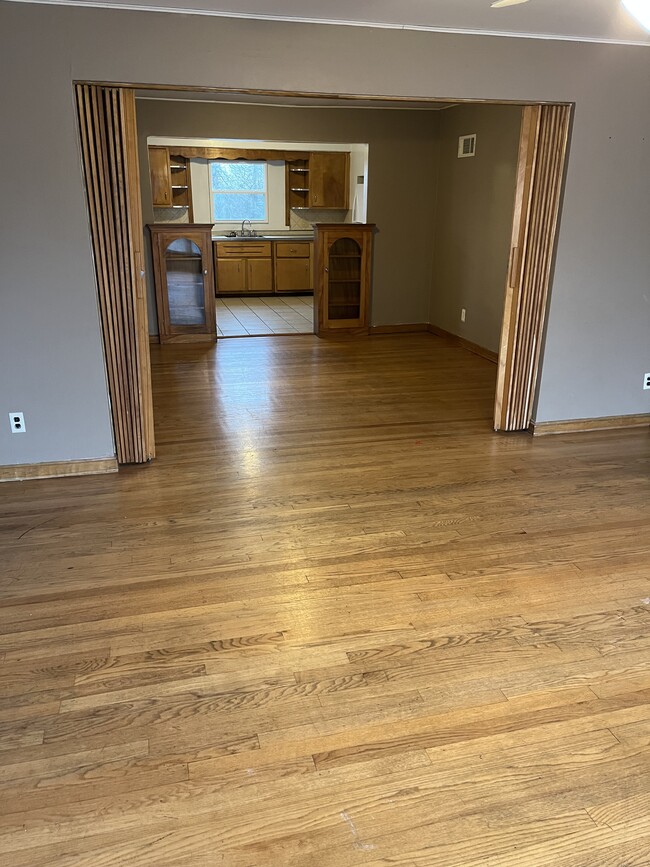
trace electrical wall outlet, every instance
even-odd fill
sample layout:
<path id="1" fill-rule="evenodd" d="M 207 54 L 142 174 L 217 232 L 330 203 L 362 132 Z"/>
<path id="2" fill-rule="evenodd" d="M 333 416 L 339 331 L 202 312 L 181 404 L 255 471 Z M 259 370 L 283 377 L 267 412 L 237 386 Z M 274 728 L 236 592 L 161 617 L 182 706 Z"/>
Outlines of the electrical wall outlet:
<path id="1" fill-rule="evenodd" d="M 23 412 L 10 412 L 9 417 L 11 425 L 11 429 L 13 433 L 22 433 L 26 432 L 24 416 Z"/>
<path id="2" fill-rule="evenodd" d="M 645 373 L 644 375 L 643 386 L 644 390 L 646 390 L 650 389 L 650 373 Z"/>
<path id="3" fill-rule="evenodd" d="M 460 319 L 463 324 L 466 320 L 466 308 L 462 308 L 461 310 Z"/>

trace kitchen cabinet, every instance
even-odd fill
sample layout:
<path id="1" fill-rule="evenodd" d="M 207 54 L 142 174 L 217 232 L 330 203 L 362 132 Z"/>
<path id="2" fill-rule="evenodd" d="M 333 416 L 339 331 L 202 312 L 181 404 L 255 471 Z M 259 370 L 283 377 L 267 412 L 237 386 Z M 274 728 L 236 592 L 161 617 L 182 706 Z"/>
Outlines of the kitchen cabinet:
<path id="1" fill-rule="evenodd" d="M 216 295 L 245 294 L 269 294 L 273 292 L 273 266 L 271 241 L 218 241 L 213 244 L 216 274 Z"/>
<path id="2" fill-rule="evenodd" d="M 349 209 L 349 153 L 331 152 L 311 152 L 309 159 L 309 204 L 311 208 L 334 209 Z"/>
<path id="3" fill-rule="evenodd" d="M 308 158 L 287 161 L 285 170 L 286 186 L 286 221 L 289 226 L 291 210 L 302 210 L 310 208 L 347 210 L 349 206 L 349 190 L 350 156 L 348 152 L 311 152 Z"/>
<path id="4" fill-rule="evenodd" d="M 308 293 L 313 291 L 312 267 L 312 243 L 304 241 L 299 242 L 279 241 L 275 243 L 275 292 L 279 294 L 300 292 Z"/>
<path id="5" fill-rule="evenodd" d="M 316 224 L 315 229 L 315 330 L 317 334 L 335 333 L 368 334 L 374 224 Z"/>
<path id="6" fill-rule="evenodd" d="M 192 220 L 192 205 L 190 159 L 173 153 L 168 147 L 152 146 L 148 150 L 149 155 L 150 175 L 153 207 L 158 208 L 175 208 L 187 210 L 189 222 Z"/>
<path id="7" fill-rule="evenodd" d="M 168 149 L 164 147 L 148 147 L 152 197 L 153 207 L 171 207 L 172 202 L 171 195 L 171 173 L 169 163 L 169 156 Z"/>
<path id="8" fill-rule="evenodd" d="M 255 294 L 264 294 L 273 292 L 273 274 L 272 259 L 264 257 L 247 259 L 247 292 Z"/>
<path id="9" fill-rule="evenodd" d="M 221 258 L 216 260 L 216 290 L 217 294 L 242 294 L 246 292 L 246 260 L 241 258 Z"/>
<path id="10" fill-rule="evenodd" d="M 159 224 L 148 226 L 151 236 L 160 342 L 210 342 L 216 339 L 216 325 L 212 255 L 211 224 Z"/>

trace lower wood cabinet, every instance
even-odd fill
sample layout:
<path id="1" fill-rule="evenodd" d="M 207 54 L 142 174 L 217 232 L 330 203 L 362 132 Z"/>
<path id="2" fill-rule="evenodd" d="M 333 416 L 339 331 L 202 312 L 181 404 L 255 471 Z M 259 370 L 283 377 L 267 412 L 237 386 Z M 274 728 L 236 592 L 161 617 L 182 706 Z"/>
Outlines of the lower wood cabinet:
<path id="1" fill-rule="evenodd" d="M 247 281 L 246 280 L 246 268 L 247 260 L 239 258 L 218 258 L 215 260 L 216 270 L 216 286 L 217 294 L 241 294 L 246 292 Z"/>
<path id="2" fill-rule="evenodd" d="M 271 242 L 262 241 L 224 242 L 214 243 L 214 250 L 216 277 L 216 295 L 247 294 L 265 294 L 273 292 L 273 266 Z"/>
<path id="3" fill-rule="evenodd" d="M 305 241 L 301 242 L 277 241 L 275 245 L 275 293 L 313 292 L 312 253 L 312 243 Z"/>
<path id="4" fill-rule="evenodd" d="M 279 293 L 302 292 L 310 292 L 312 284 L 311 275 L 310 258 L 305 259 L 276 259 L 275 266 L 275 291 Z"/>
<path id="5" fill-rule="evenodd" d="M 216 295 L 232 295 L 286 293 L 309 293 L 313 291 L 312 243 L 308 241 L 215 241 L 214 246 L 214 261 L 216 276 Z"/>
<path id="6" fill-rule="evenodd" d="M 160 343 L 179 342 L 210 342 L 216 339 L 216 319 L 214 299 L 214 280 L 212 258 L 211 224 L 155 224 L 148 227 L 151 235 Z"/>

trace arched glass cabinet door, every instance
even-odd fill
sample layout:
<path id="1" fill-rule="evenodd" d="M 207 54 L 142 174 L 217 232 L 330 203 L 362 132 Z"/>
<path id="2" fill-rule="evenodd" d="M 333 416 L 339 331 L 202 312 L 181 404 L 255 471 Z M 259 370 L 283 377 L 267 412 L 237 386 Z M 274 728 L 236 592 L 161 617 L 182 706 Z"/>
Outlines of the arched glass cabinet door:
<path id="1" fill-rule="evenodd" d="M 361 274 L 362 250 L 358 242 L 352 238 L 342 237 L 334 241 L 329 248 L 327 270 L 327 282 L 328 286 L 327 299 L 327 321 L 359 321 L 361 314 Z"/>
<path id="2" fill-rule="evenodd" d="M 169 322 L 171 326 L 206 326 L 205 288 L 202 250 L 194 241 L 185 237 L 179 237 L 168 244 L 164 252 L 164 262 Z"/>

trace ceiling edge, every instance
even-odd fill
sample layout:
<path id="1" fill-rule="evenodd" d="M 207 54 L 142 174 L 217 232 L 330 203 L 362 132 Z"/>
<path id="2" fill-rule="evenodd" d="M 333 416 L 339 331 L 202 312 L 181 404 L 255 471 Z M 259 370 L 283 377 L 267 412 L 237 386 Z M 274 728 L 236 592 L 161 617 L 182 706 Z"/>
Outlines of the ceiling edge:
<path id="1" fill-rule="evenodd" d="M 270 15 L 261 15 L 250 13 L 220 11 L 149 5 L 145 6 L 128 3 L 110 3 L 102 0 L 39 0 L 7 0 L 7 2 L 47 5 L 125 10 L 141 12 L 158 12 L 174 14 L 190 15 L 304 24 L 316 24 L 423 32 L 430 32 L 465 35 L 533 39 L 549 41 L 564 41 L 582 43 L 609 44 L 650 47 L 650 42 L 646 41 L 590 37 L 564 36 L 549 34 L 519 33 L 461 28 L 447 28 L 424 25 L 405 25 L 332 19 Z"/>

